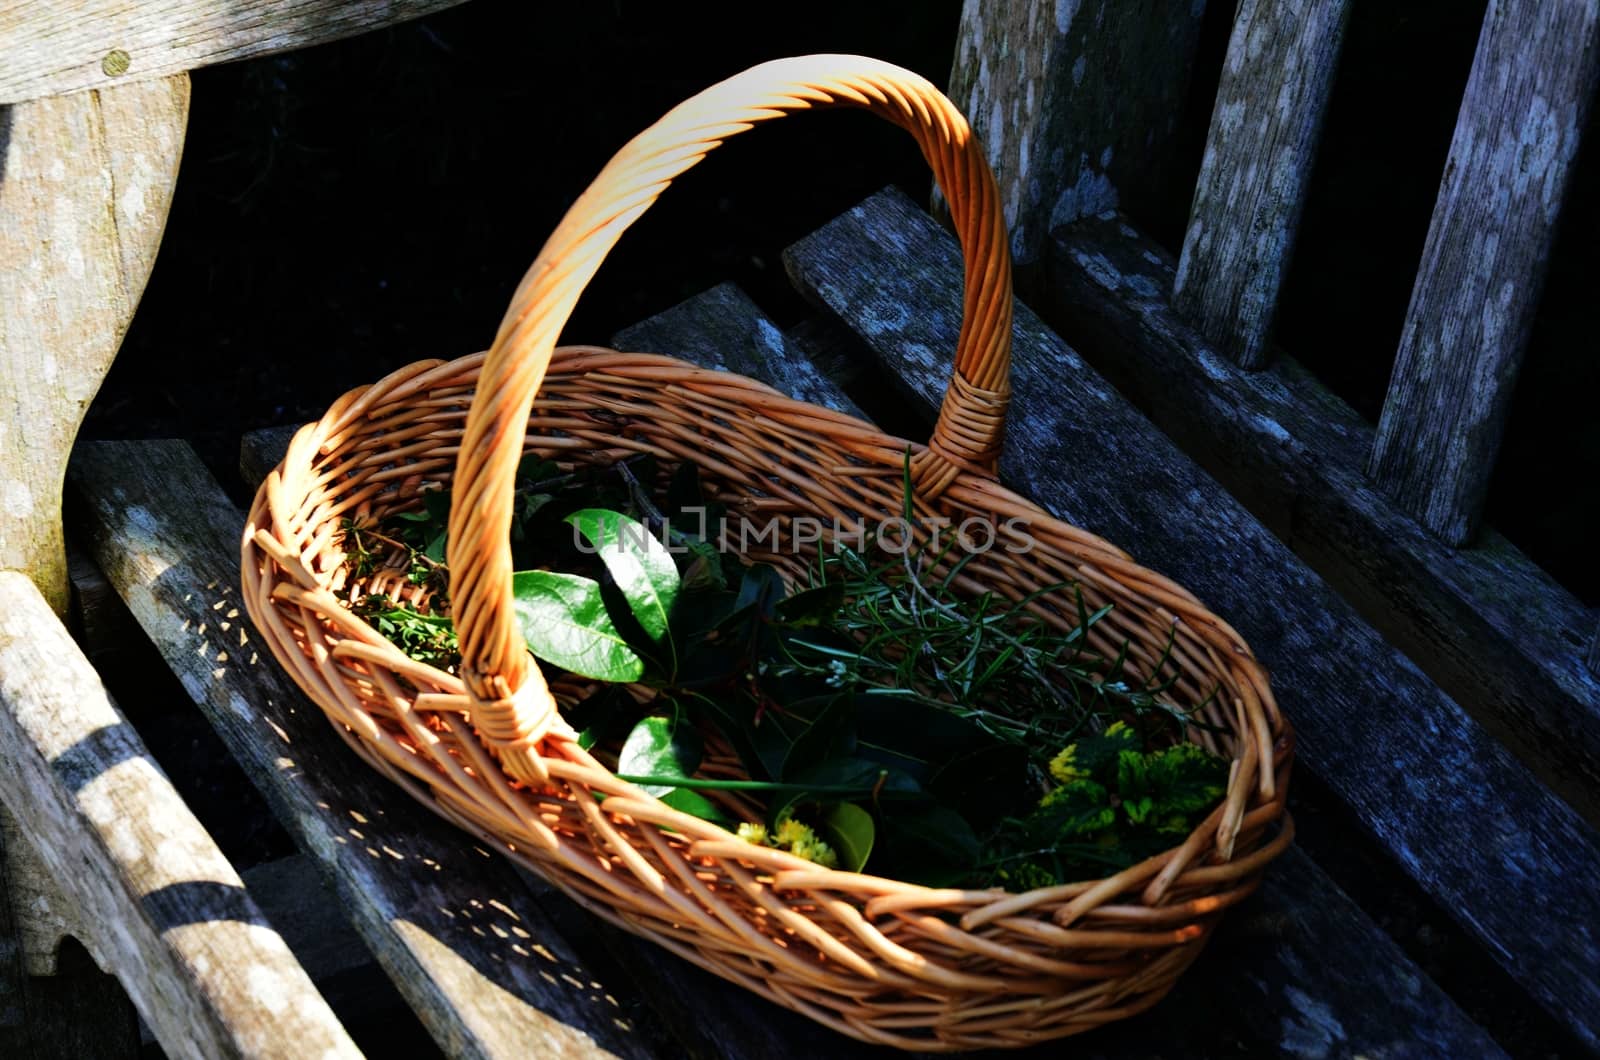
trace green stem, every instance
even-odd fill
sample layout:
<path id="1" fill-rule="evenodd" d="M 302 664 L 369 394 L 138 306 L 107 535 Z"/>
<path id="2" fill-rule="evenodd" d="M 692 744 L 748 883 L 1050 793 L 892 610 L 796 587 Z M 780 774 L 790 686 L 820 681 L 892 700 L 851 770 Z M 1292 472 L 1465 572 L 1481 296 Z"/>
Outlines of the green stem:
<path id="1" fill-rule="evenodd" d="M 791 784 L 745 780 L 721 780 L 675 776 L 650 776 L 615 774 L 617 778 L 634 784 L 671 786 L 689 789 L 733 791 L 755 791 L 856 796 L 870 795 L 873 789 L 856 786 Z"/>

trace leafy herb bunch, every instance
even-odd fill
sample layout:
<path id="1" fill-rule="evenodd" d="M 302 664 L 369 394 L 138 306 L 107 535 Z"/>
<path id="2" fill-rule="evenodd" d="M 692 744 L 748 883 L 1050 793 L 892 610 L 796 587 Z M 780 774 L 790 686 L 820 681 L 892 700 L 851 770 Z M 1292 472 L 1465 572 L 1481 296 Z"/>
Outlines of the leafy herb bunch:
<path id="1" fill-rule="evenodd" d="M 565 712 L 582 743 L 618 774 L 680 810 L 738 829 L 741 836 L 824 864 L 937 886 L 1043 886 L 1106 873 L 1168 847 L 1217 802 L 1225 785 L 1228 763 L 1185 739 L 1187 726 L 1203 724 L 1165 695 L 1173 678 L 1165 656 L 1136 677 L 1126 647 L 1109 658 L 1091 648 L 1089 634 L 1112 609 L 1088 610 L 1079 594 L 1071 621 L 1041 622 L 1030 608 L 1062 585 L 1017 598 L 957 592 L 958 575 L 972 556 L 866 546 L 819 551 L 805 585 L 790 587 L 776 568 L 719 550 L 705 528 L 720 524 L 721 509 L 706 500 L 695 464 L 684 462 L 668 477 L 642 456 L 610 467 L 569 470 L 529 457 L 519 470 L 513 537 L 515 609 L 527 645 L 554 678 L 583 679 L 588 693 Z M 414 606 L 372 594 L 355 608 L 412 657 L 447 668 L 457 662 L 443 564 L 448 495 L 434 490 L 420 509 L 391 517 L 379 526 L 345 525 L 345 549 L 357 577 L 386 562 L 419 589 Z M 908 477 L 903 517 L 913 527 Z"/>

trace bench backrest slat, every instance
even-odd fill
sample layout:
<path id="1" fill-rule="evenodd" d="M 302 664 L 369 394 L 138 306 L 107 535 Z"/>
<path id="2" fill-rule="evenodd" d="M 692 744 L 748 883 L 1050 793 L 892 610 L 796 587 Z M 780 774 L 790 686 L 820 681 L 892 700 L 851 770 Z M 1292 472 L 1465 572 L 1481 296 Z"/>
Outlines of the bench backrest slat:
<path id="1" fill-rule="evenodd" d="M 1174 303 L 1216 347 L 1242 366 L 1255 369 L 1268 361 L 1268 343 L 1282 285 L 1290 262 L 1349 16 L 1349 0 L 1243 0 L 1236 14 L 1175 282 Z"/>
<path id="2" fill-rule="evenodd" d="M 68 604 L 68 579 L 61 525 L 61 482 L 71 445 L 90 401 L 110 367 L 128 327 L 156 255 L 176 178 L 188 114 L 189 78 L 180 74 L 161 80 L 0 107 L 0 568 L 27 572 L 59 614 Z"/>
<path id="3" fill-rule="evenodd" d="M 1368 470 L 1384 492 L 1449 544 L 1465 544 L 1476 530 L 1564 200 L 1600 73 L 1600 0 L 1493 0 L 1486 15 L 1436 203 Z"/>
<path id="4" fill-rule="evenodd" d="M 1040 259 L 1049 227 L 1114 208 L 1124 195 L 1134 195 L 1154 182 L 1180 115 L 1199 34 L 1204 3 L 1133 4 L 1120 0 L 1081 0 L 1075 3 L 1040 4 L 1032 0 L 965 0 L 948 94 L 970 119 L 999 181 L 1016 264 L 1023 275 Z"/>
<path id="5" fill-rule="evenodd" d="M 15 102 L 183 72 L 213 64 L 299 48 L 361 34 L 459 4 L 462 0 L 304 0 L 288 5 L 269 0 L 90 0 L 74 4 L 69 18 L 57 3 L 0 0 L 0 103 Z"/>

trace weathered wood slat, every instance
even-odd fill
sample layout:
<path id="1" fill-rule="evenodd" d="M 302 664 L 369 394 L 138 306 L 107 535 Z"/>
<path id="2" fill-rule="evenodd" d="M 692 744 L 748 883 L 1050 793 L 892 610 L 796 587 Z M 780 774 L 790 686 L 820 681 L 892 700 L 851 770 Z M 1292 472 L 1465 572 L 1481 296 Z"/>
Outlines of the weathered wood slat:
<path id="1" fill-rule="evenodd" d="M 318 708 L 309 703 L 270 656 L 260 656 L 238 600 L 238 539 L 244 521 L 188 446 L 179 442 L 81 444 L 68 474 L 76 525 L 86 532 L 92 553 L 137 620 L 304 852 L 317 861 L 354 926 L 445 1052 L 452 1057 L 651 1055 L 652 1047 L 638 1028 L 628 1025 L 536 905 L 509 864 L 420 807 L 349 752 Z"/>
<path id="2" fill-rule="evenodd" d="M 1253 369 L 1267 362 L 1269 337 L 1283 280 L 1287 273 L 1348 20 L 1349 0 L 1243 0 L 1237 10 L 1176 278 L 1174 304 L 1194 320 L 1201 331 L 1238 364 Z"/>
<path id="3" fill-rule="evenodd" d="M 155 258 L 178 169 L 188 112 L 189 80 L 182 74 L 164 80 L 0 108 L 0 311 L 0 450 L 6 465 L 0 472 L 0 568 L 28 571 L 58 613 L 64 613 L 68 598 L 66 564 L 61 531 L 61 483 L 72 441 L 126 331 Z M 14 70 L 12 50 L 0 42 L 4 71 Z M 27 5 L 41 15 L 53 5 Z"/>
<path id="4" fill-rule="evenodd" d="M 1398 1034 L 1435 1055 L 1498 1056 L 1500 1051 L 1304 853 L 1292 847 L 1275 865 L 1254 901 L 1229 915 L 1198 965 L 1186 974 L 1172 996 L 1148 1016 L 1101 1030 L 1071 1051 L 1076 1055 L 1131 1056 L 1216 1056 L 1236 1051 L 1241 1038 L 1247 1054 L 1311 1057 L 1386 1053 Z M 665 352 L 707 365 L 728 348 L 727 335 L 762 332 L 765 321 L 745 296 L 716 289 L 626 330 L 617 345 Z M 799 376 L 801 383 L 789 393 L 837 409 L 847 400 L 837 384 L 807 364 L 796 365 L 787 355 L 741 364 L 737 370 L 783 390 Z M 1040 1047 L 1040 1054 L 1059 1055 L 1060 1045 Z M 768 1051 L 733 1051 L 733 1055 L 768 1055 Z M 1394 1007 L 1370 1003 L 1378 996 L 1391 1000 Z M 1235 1013 L 1235 1020 L 1218 1020 L 1217 1012 Z"/>
<path id="5" fill-rule="evenodd" d="M 0 51 L 7 59 L 0 71 L 0 103 L 11 103 L 88 89 L 107 89 L 126 82 L 170 75 L 213 64 L 324 43 L 406 21 L 463 2 L 459 0 L 140 0 L 81 0 L 64 10 L 62 5 L 21 0 L 0 0 Z"/>
<path id="6" fill-rule="evenodd" d="M 1474 536 L 1501 439 L 1513 389 L 1542 289 L 1552 243 L 1600 76 L 1600 0 L 1493 0 L 1488 9 L 1443 176 L 1370 461 L 1370 473 L 1381 488 L 1448 544 L 1462 545 Z"/>
<path id="7" fill-rule="evenodd" d="M 1373 487 L 1362 471 L 1374 428 L 1287 356 L 1260 373 L 1241 371 L 1227 361 L 1173 310 L 1168 299 L 1174 268 L 1170 255 L 1117 216 L 1057 229 L 1042 310 L 1114 385 L 1219 480 L 1378 629 L 1589 821 L 1600 827 L 1600 682 L 1579 661 L 1594 624 L 1593 613 L 1500 535 L 1487 529 L 1475 549 L 1458 551 L 1442 544 Z"/>
<path id="8" fill-rule="evenodd" d="M 232 868 L 154 763 L 38 590 L 20 573 L 0 572 L 0 732 L 9 751 L 8 768 L 0 772 L 0 794 L 78 910 L 100 963 L 115 972 L 169 1054 L 181 1056 L 359 1056 L 356 1050 L 280 937 L 269 927 Z"/>
<path id="9" fill-rule="evenodd" d="M 835 385 L 822 374 L 793 341 L 764 316 L 744 292 L 732 284 L 724 282 L 643 322 L 621 330 L 612 340 L 618 350 L 660 353 L 758 379 L 798 399 L 860 416 L 860 409 Z"/>
<path id="10" fill-rule="evenodd" d="M 53 873 L 10 810 L 0 804 L 0 828 L 6 859 L 6 879 L 10 889 L 14 937 L 25 976 L 45 977 L 57 974 L 57 958 L 63 939 L 75 938 L 92 951 L 97 942 L 85 929 L 79 915 L 54 878 Z"/>
<path id="11" fill-rule="evenodd" d="M 1486 946 L 1513 977 L 1592 1048 L 1600 1042 L 1600 895 L 1589 883 L 1600 876 L 1596 833 L 1369 626 L 1319 578 L 1129 405 L 1025 306 L 1017 305 L 1013 358 L 1014 395 L 1001 468 L 1005 481 L 1064 518 L 1133 549 L 1136 558 L 1186 585 L 1234 625 L 1271 669 L 1280 701 L 1297 726 L 1300 755 L 1417 882 Z M 942 397 L 947 369 L 924 351 L 954 348 L 962 295 L 959 249 L 944 231 L 903 196 L 890 190 L 873 197 L 790 249 L 786 262 L 805 293 L 864 337 L 930 419 Z M 1507 901 L 1508 881 L 1514 881 L 1518 900 Z"/>
<path id="12" fill-rule="evenodd" d="M 1051 223 L 1075 220 L 1151 194 L 1160 175 L 1168 145 L 1182 112 L 1205 3 L 1132 4 L 1121 0 L 1066 0 L 1050 5 L 1027 0 L 965 0 L 948 93 L 971 121 L 999 181 L 1014 261 L 1023 275 L 1040 260 Z"/>

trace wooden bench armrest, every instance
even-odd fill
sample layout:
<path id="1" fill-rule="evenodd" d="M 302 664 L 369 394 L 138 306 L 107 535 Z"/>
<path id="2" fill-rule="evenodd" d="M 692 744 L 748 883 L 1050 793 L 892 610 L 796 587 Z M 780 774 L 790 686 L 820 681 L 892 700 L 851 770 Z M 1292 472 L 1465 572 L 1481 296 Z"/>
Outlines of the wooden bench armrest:
<path id="1" fill-rule="evenodd" d="M 89 937 L 83 940 L 102 966 L 116 975 L 170 1055 L 234 1056 L 360 1055 L 315 988 L 247 893 L 239 877 L 147 752 L 33 582 L 16 572 L 0 572 L 0 740 L 5 748 L 0 795 L 77 911 Z"/>

